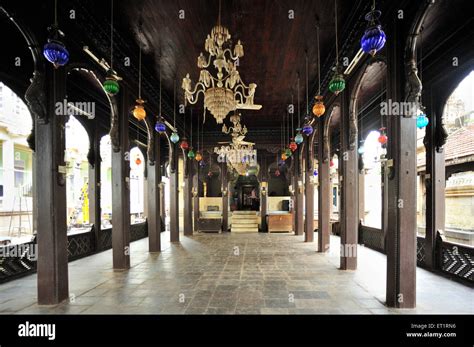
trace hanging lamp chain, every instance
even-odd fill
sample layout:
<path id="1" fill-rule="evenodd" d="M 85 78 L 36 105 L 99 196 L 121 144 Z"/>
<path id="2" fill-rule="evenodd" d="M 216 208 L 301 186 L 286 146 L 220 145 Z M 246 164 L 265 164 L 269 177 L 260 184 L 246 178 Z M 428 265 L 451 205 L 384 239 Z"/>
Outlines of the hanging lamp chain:
<path id="1" fill-rule="evenodd" d="M 142 52 L 141 45 L 139 45 L 139 89 L 138 96 L 140 100 L 141 98 L 141 88 L 142 70 Z"/>
<path id="2" fill-rule="evenodd" d="M 317 50 L 318 68 L 318 95 L 321 95 L 321 86 L 320 69 L 320 50 L 319 33 L 319 24 L 317 27 Z"/>
<path id="3" fill-rule="evenodd" d="M 305 57 L 306 61 L 306 116 L 310 115 L 309 114 L 309 89 L 308 72 L 308 57 L 307 52 Z"/>
<path id="4" fill-rule="evenodd" d="M 113 15 L 114 7 L 114 0 L 111 0 L 111 25 L 110 29 L 111 33 L 111 49 L 110 66 L 113 71 L 113 33 L 114 19 Z"/>
<path id="5" fill-rule="evenodd" d="M 176 129 L 176 78 L 174 81 L 173 99 L 173 125 Z"/>
<path id="6" fill-rule="evenodd" d="M 336 69 L 338 69 L 339 63 L 339 57 L 338 40 L 338 28 L 337 11 L 337 0 L 335 0 L 335 27 L 336 45 Z"/>
<path id="7" fill-rule="evenodd" d="M 55 0 L 54 7 L 55 8 L 54 11 L 54 24 L 56 28 L 58 25 L 57 10 L 57 0 Z"/>

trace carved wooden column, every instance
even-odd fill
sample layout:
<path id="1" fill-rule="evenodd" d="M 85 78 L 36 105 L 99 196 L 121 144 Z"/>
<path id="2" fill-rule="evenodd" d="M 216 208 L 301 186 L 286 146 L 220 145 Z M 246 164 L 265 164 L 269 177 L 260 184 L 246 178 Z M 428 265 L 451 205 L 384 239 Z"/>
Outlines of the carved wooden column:
<path id="1" fill-rule="evenodd" d="M 318 139 L 318 198 L 318 252 L 325 252 L 329 251 L 330 241 L 330 233 L 331 229 L 330 214 L 332 201 L 331 196 L 330 165 L 328 149 L 329 149 L 329 141 L 324 134 L 325 117 L 330 117 L 327 113 L 326 115 L 317 121 L 318 127 L 317 133 Z"/>
<path id="2" fill-rule="evenodd" d="M 55 103 L 65 100 L 65 68 L 54 69 L 49 63 L 46 69 L 46 84 L 45 103 L 37 106 L 43 108 L 46 114 L 38 114 L 35 119 L 36 127 L 35 139 L 36 157 L 36 167 L 35 173 L 37 185 L 38 217 L 37 243 L 38 247 L 37 271 L 38 291 L 38 305 L 50 305 L 57 304 L 68 298 L 68 252 L 66 212 L 66 168 L 64 160 L 65 140 L 65 126 L 67 114 L 56 114 Z M 42 98 L 42 89 L 36 97 Z"/>
<path id="3" fill-rule="evenodd" d="M 442 122 L 443 105 L 439 102 L 440 98 L 432 98 L 432 103 L 425 101 L 424 104 L 427 105 L 427 113 L 430 117 L 430 121 L 426 129 L 425 141 L 426 153 L 426 225 L 425 248 L 425 262 L 428 267 L 435 268 L 436 264 L 435 245 L 436 247 L 436 236 L 438 231 L 444 231 L 445 227 L 445 184 L 446 179 L 445 164 L 445 156 L 443 147 L 445 140 L 445 131 Z M 429 89 L 425 95 L 431 95 Z"/>
<path id="4" fill-rule="evenodd" d="M 171 147 L 170 170 L 170 230 L 170 242 L 179 242 L 179 196 L 178 163 L 178 148 L 176 144 L 169 143 Z"/>
<path id="5" fill-rule="evenodd" d="M 314 242 L 314 197 L 313 168 L 313 144 L 312 137 L 308 137 L 304 150 L 305 150 L 305 164 L 306 168 L 305 173 L 305 242 Z"/>
<path id="6" fill-rule="evenodd" d="M 341 247 L 340 268 L 343 270 L 355 270 L 357 266 L 358 217 L 359 215 L 358 206 L 358 164 L 357 141 L 357 125 L 356 115 L 349 112 L 348 99 L 345 92 L 340 95 L 341 101 L 341 125 L 340 129 L 341 137 L 341 154 L 339 161 L 342 167 L 341 198 L 341 211 L 340 215 L 341 237 Z"/>
<path id="7" fill-rule="evenodd" d="M 199 165 L 197 165 L 193 177 L 193 187 L 192 191 L 193 197 L 193 230 L 197 232 L 198 230 L 199 232 L 199 190 L 200 192 L 199 185 Z"/>
<path id="8" fill-rule="evenodd" d="M 229 228 L 229 211 L 228 184 L 228 169 L 227 164 L 228 163 L 224 162 L 220 165 L 222 165 L 222 185 L 221 189 L 222 193 L 222 230 L 223 232 L 227 232 Z"/>
<path id="9" fill-rule="evenodd" d="M 184 178 L 184 183 L 183 198 L 184 204 L 183 213 L 184 235 L 189 236 L 193 236 L 193 225 L 192 212 L 193 214 L 192 205 L 192 194 L 193 176 L 194 160 L 187 158 L 186 154 L 187 153 L 183 152 Z"/>
<path id="10" fill-rule="evenodd" d="M 386 300 L 388 307 L 413 308 L 416 304 L 416 238 L 417 230 L 416 207 L 416 181 L 417 177 L 416 156 L 417 151 L 416 130 L 416 119 L 409 117 L 411 115 L 393 115 L 388 117 L 388 160 L 387 165 L 388 175 L 388 215 L 386 247 L 387 259 L 387 285 Z M 411 80 L 417 79 L 415 72 L 416 62 L 407 62 L 406 68 L 404 64 L 404 45 L 407 37 L 400 31 L 407 29 L 392 23 L 389 29 L 392 39 L 387 42 L 388 74 L 387 98 L 394 102 L 415 101 L 417 97 L 413 95 L 405 99 L 403 89 L 405 85 L 405 69 L 412 75 Z M 416 94 L 419 86 L 412 84 L 409 88 Z"/>
<path id="11" fill-rule="evenodd" d="M 118 129 L 111 129 L 111 134 L 116 134 L 118 147 L 114 146 L 114 139 L 112 139 L 113 146 L 112 157 L 112 235 L 113 257 L 113 269 L 130 269 L 130 168 L 129 137 L 129 111 L 131 104 L 131 97 L 127 87 L 123 87 L 119 97 L 117 120 Z"/>
<path id="12" fill-rule="evenodd" d="M 161 209 L 161 175 L 161 155 L 160 136 L 158 132 L 152 130 L 152 137 L 149 141 L 148 159 L 147 164 L 148 179 L 147 183 L 148 195 L 147 193 L 148 205 L 147 217 L 148 229 L 149 252 L 161 252 L 161 232 L 162 228 Z M 152 125 L 150 123 L 151 129 L 154 129 Z"/>
<path id="13" fill-rule="evenodd" d="M 301 149 L 299 149 L 293 153 L 295 159 L 294 164 L 294 173 L 295 207 L 295 235 L 303 235 L 304 231 L 304 195 L 304 189 L 302 176 Z"/>
<path id="14" fill-rule="evenodd" d="M 99 237 L 101 230 L 101 204 L 100 200 L 101 184 L 101 168 L 100 145 L 99 123 L 94 122 L 94 126 L 89 135 L 89 140 L 90 144 L 88 156 L 89 167 L 88 176 L 89 180 L 88 185 L 89 211 L 89 222 L 94 225 L 95 249 L 99 250 Z"/>

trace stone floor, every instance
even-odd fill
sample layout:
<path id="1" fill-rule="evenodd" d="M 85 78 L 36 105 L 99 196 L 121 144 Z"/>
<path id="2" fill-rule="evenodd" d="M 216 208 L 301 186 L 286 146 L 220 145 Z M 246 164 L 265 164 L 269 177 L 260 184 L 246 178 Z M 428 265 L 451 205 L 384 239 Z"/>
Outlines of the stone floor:
<path id="1" fill-rule="evenodd" d="M 131 245 L 131 270 L 114 272 L 111 267 L 112 259 L 111 250 L 70 263 L 69 270 L 70 301 L 56 306 L 40 306 L 36 305 L 36 274 L 0 286 L 0 313 L 7 314 L 16 313 L 33 314 L 38 313 L 131 314 L 350 314 L 421 313 L 474 313 L 474 291 L 468 287 L 419 268 L 417 272 L 417 308 L 413 310 L 400 310 L 387 308 L 384 304 L 386 256 L 363 247 L 359 247 L 358 271 L 339 271 L 339 237 L 331 237 L 331 253 L 319 254 L 315 252 L 316 243 L 303 243 L 303 237 L 286 234 L 227 234 L 198 234 L 192 237 L 182 237 L 181 244 L 171 244 L 165 241 L 161 254 L 148 254 L 146 239 L 135 242 Z M 162 233 L 162 239 L 169 240 L 169 233 Z"/>

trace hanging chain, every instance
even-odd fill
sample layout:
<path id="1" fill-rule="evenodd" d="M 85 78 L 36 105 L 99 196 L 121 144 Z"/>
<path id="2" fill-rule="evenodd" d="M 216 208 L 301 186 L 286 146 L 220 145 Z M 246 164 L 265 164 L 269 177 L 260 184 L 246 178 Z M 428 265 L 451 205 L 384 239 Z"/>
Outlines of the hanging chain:
<path id="1" fill-rule="evenodd" d="M 177 130 L 176 127 L 176 78 L 174 81 L 173 99 L 173 125 L 175 129 L 176 130 Z"/>
<path id="2" fill-rule="evenodd" d="M 139 45 L 139 87 L 138 98 L 141 99 L 141 85 L 142 71 L 142 60 L 141 62 L 142 56 L 142 52 L 141 45 Z"/>
<path id="3" fill-rule="evenodd" d="M 159 117 L 163 116 L 162 115 L 162 76 L 161 59 L 161 55 L 159 59 L 160 59 L 159 70 L 160 68 L 159 75 Z"/>
<path id="4" fill-rule="evenodd" d="M 320 70 L 320 51 L 319 34 L 319 24 L 317 27 L 317 50 L 318 68 L 318 95 L 321 95 L 321 87 Z"/>
<path id="5" fill-rule="evenodd" d="M 339 58 L 338 41 L 338 27 L 337 22 L 338 24 L 337 17 L 337 0 L 335 0 L 335 26 L 336 44 L 336 67 L 338 67 L 339 63 Z"/>
<path id="6" fill-rule="evenodd" d="M 111 58 L 110 56 L 111 69 L 113 69 L 113 25 L 114 25 L 113 21 L 114 17 L 113 18 L 114 4 L 114 0 L 111 0 L 111 29 L 110 27 L 111 35 Z"/>
<path id="7" fill-rule="evenodd" d="M 309 114 L 309 89 L 308 72 L 308 56 L 306 52 L 306 58 L 305 56 L 306 62 L 306 116 L 310 115 Z"/>
<path id="8" fill-rule="evenodd" d="M 55 5 L 54 16 L 54 23 L 56 27 L 58 26 L 57 11 L 57 0 L 55 0 L 54 7 Z"/>
<path id="9" fill-rule="evenodd" d="M 297 87 L 297 92 L 298 114 L 298 127 L 300 127 L 300 79 L 299 74 L 298 72 Z"/>

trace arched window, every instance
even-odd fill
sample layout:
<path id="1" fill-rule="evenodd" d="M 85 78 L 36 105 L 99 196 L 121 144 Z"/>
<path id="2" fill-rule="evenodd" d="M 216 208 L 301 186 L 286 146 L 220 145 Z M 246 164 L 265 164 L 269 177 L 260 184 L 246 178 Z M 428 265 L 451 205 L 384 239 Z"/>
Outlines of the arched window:
<path id="1" fill-rule="evenodd" d="M 373 130 L 368 134 L 364 142 L 364 148 L 363 159 L 365 171 L 364 198 L 364 205 L 365 211 L 364 225 L 375 228 L 382 228 L 382 188 L 381 184 L 382 180 L 381 175 L 382 173 L 381 158 L 385 152 L 378 140 L 381 132 Z"/>
<path id="2" fill-rule="evenodd" d="M 88 173 L 88 166 L 87 155 L 89 148 L 89 141 L 84 139 L 88 139 L 88 135 L 86 131 L 80 123 L 75 117 L 71 116 L 66 124 L 65 134 L 66 138 L 65 159 L 67 169 L 66 174 L 66 190 L 67 206 L 68 230 L 74 229 L 76 230 L 84 227 L 89 224 L 89 220 Z"/>
<path id="3" fill-rule="evenodd" d="M 33 230 L 33 154 L 26 141 L 32 127 L 32 119 L 29 111 L 23 100 L 4 84 L 0 82 L 0 210 L 1 214 L 0 221 L 6 228 L 0 228 L 0 236 L 11 238 L 11 242 L 21 242 L 31 237 Z"/>
<path id="4" fill-rule="evenodd" d="M 106 228 L 111 227 L 112 217 L 112 164 L 111 157 L 112 153 L 111 144 L 111 140 L 109 135 L 106 135 L 101 138 L 100 145 L 101 167 L 100 171 L 101 173 L 100 199 L 101 209 L 101 216 L 102 228 Z"/>

